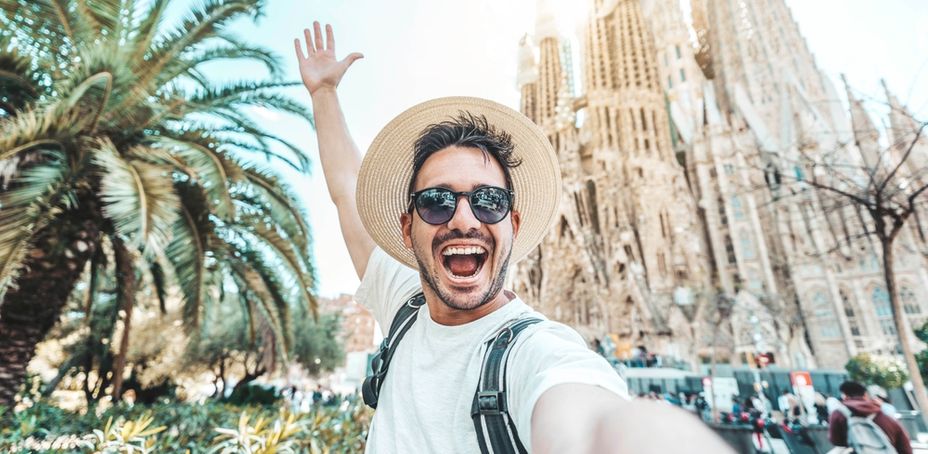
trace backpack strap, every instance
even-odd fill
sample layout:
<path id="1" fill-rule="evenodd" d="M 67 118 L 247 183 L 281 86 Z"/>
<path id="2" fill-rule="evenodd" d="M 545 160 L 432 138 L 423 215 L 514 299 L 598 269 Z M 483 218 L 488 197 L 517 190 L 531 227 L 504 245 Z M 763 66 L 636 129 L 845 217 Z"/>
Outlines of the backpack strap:
<path id="1" fill-rule="evenodd" d="M 853 416 L 849 408 L 844 405 L 843 403 L 839 403 L 839 404 L 836 408 L 836 410 L 840 412 L 845 418 L 848 422 L 850 419 Z"/>
<path id="2" fill-rule="evenodd" d="M 473 401 L 471 413 L 481 453 L 489 454 L 488 446 L 492 448 L 492 454 L 525 454 L 526 450 L 518 436 L 515 424 L 508 410 L 506 390 L 506 377 L 507 361 L 511 347 L 519 333 L 529 326 L 542 320 L 537 318 L 522 318 L 509 323 L 492 339 L 487 342 L 488 347 L 485 354 L 477 389 Z"/>
<path id="3" fill-rule="evenodd" d="M 389 332 L 382 342 L 378 351 L 371 360 L 371 374 L 365 378 L 362 387 L 362 396 L 365 404 L 376 410 L 381 388 L 397 345 L 415 321 L 419 309 L 425 302 L 424 294 L 420 292 L 409 299 L 399 308 L 393 319 Z"/>

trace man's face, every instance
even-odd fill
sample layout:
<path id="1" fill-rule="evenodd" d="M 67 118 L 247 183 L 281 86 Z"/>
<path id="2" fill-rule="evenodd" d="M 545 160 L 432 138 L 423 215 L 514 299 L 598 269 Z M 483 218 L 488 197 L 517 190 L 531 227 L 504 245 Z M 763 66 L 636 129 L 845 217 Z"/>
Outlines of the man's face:
<path id="1" fill-rule="evenodd" d="M 431 289 L 448 307 L 458 310 L 470 310 L 479 307 L 493 299 L 501 291 L 509 261 L 513 240 L 518 230 L 519 214 L 513 211 L 500 222 L 490 225 L 482 223 L 473 216 L 467 196 L 458 197 L 455 215 L 445 224 L 431 225 L 421 219 L 415 209 L 400 217 L 405 245 L 412 249 L 419 265 L 421 275 Z M 413 187 L 413 192 L 436 187 L 446 188 L 456 192 L 468 192 L 483 186 L 507 187 L 502 167 L 496 160 L 479 149 L 452 146 L 435 153 L 428 158 L 420 169 Z"/>

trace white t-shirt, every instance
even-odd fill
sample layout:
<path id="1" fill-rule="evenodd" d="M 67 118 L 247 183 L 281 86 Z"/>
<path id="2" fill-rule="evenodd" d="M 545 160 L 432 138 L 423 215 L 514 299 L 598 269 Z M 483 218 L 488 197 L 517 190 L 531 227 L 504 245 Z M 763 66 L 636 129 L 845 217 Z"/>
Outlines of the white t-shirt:
<path id="1" fill-rule="evenodd" d="M 508 407 L 523 445 L 530 451 L 532 408 L 543 392 L 558 384 L 571 383 L 598 385 L 623 397 L 628 397 L 626 384 L 604 358 L 589 349 L 579 334 L 565 325 L 550 321 L 517 298 L 492 313 L 472 322 L 456 326 L 441 325 L 433 321 L 427 305 L 420 308 L 415 322 L 399 343 L 382 386 L 367 443 L 366 453 L 479 453 L 479 448 L 470 411 L 479 378 L 486 342 L 509 321 L 529 314 L 545 320 L 525 329 L 516 340 L 509 357 L 506 388 Z M 355 299 L 370 310 L 386 334 L 398 307 L 421 290 L 420 273 L 401 264 L 379 248 L 374 249 Z"/>

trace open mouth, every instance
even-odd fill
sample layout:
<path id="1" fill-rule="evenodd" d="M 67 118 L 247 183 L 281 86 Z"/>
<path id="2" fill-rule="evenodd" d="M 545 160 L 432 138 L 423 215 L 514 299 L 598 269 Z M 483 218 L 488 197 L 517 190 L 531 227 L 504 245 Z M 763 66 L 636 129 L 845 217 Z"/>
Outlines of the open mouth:
<path id="1" fill-rule="evenodd" d="M 442 263 L 447 273 L 454 279 L 467 279 L 476 276 L 481 270 L 485 262 L 488 255 L 486 249 L 481 246 L 449 246 L 442 251 Z"/>

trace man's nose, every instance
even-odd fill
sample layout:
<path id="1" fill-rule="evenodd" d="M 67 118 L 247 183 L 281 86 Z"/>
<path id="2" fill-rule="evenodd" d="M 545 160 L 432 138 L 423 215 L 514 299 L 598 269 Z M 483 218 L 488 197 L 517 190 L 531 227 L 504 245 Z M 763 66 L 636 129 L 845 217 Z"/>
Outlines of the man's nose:
<path id="1" fill-rule="evenodd" d="M 452 218 L 448 221 L 447 226 L 449 230 L 458 230 L 462 232 L 467 232 L 471 230 L 476 230 L 480 228 L 482 223 L 474 216 L 467 197 L 460 197 L 456 210 Z"/>

